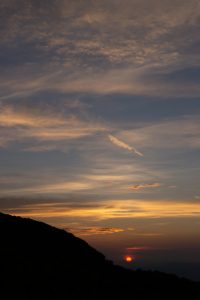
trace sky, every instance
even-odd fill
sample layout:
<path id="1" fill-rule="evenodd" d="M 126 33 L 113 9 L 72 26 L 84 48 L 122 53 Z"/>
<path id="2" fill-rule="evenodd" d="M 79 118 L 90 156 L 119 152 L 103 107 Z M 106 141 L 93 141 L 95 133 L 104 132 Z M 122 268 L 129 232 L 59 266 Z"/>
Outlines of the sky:
<path id="1" fill-rule="evenodd" d="M 72 232 L 85 240 L 115 262 L 133 268 L 149 268 L 170 271 L 200 280 L 199 268 L 200 264 L 200 130 L 200 0 L 194 0 L 44 0 L 1 0 L 0 5 L 0 162 L 0 210 L 4 212 L 43 221 Z M 133 261 L 128 264 L 123 260 L 126 255 L 133 256 Z"/>

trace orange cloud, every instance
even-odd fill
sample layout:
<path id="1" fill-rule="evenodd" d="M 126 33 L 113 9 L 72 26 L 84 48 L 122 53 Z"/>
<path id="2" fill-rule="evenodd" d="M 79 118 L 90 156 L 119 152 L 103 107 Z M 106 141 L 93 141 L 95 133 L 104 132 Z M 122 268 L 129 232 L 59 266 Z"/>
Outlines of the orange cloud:
<path id="1" fill-rule="evenodd" d="M 79 228 L 65 228 L 66 230 L 71 232 L 76 235 L 82 236 L 99 235 L 112 234 L 122 232 L 124 232 L 124 230 L 120 228 L 106 227 L 81 227 Z"/>
<path id="2" fill-rule="evenodd" d="M 134 246 L 132 247 L 127 247 L 126 250 L 129 251 L 140 252 L 144 251 L 153 250 L 153 248 L 148 246 Z"/>
<path id="3" fill-rule="evenodd" d="M 151 184 L 137 184 L 129 187 L 129 189 L 134 190 L 140 190 L 148 188 L 157 188 L 161 186 L 161 184 L 157 183 L 153 183 Z"/>
<path id="4" fill-rule="evenodd" d="M 64 203 L 55 202 L 57 203 L 45 203 L 45 205 L 39 204 L 30 204 L 24 205 L 18 208 L 14 209 L 7 210 L 8 213 L 16 214 L 27 217 L 46 218 L 69 217 L 78 218 L 85 218 L 95 220 L 102 220 L 118 218 L 164 218 L 191 217 L 195 217 L 200 216 L 200 204 L 195 202 L 193 203 L 188 202 L 166 201 L 167 200 L 159 201 L 152 201 L 146 200 L 136 199 L 134 200 L 112 200 L 104 201 L 96 203 L 92 202 L 86 203 L 79 203 L 79 204 L 71 202 Z"/>

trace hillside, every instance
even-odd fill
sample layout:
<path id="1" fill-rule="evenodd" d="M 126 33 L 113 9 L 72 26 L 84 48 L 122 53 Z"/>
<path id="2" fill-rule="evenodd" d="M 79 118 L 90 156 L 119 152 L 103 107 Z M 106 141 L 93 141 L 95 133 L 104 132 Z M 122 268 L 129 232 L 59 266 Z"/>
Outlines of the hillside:
<path id="1" fill-rule="evenodd" d="M 68 300 L 77 299 L 84 300 L 97 299 L 150 299 L 186 299 L 193 300 L 200 299 L 200 284 L 185 279 L 181 279 L 174 275 L 169 275 L 157 272 L 131 271 L 115 265 L 105 259 L 103 255 L 91 247 L 84 241 L 63 230 L 52 227 L 46 224 L 29 219 L 25 219 L 0 213 L 0 298 L 4 300 L 11 299 L 31 300 L 41 299 L 45 300 L 64 299 Z"/>

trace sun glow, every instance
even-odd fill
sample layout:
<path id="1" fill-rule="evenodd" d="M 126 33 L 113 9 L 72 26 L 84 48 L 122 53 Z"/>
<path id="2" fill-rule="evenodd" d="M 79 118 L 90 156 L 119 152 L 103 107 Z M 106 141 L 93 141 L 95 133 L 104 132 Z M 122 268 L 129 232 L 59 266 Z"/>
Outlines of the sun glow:
<path id="1" fill-rule="evenodd" d="M 130 255 L 126 255 L 125 254 L 124 259 L 127 263 L 130 263 L 134 261 L 134 257 Z"/>

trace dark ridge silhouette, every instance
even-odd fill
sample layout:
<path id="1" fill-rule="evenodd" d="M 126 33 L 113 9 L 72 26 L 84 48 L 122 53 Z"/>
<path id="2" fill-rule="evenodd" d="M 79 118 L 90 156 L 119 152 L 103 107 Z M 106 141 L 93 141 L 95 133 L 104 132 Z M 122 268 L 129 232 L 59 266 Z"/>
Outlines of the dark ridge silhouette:
<path id="1" fill-rule="evenodd" d="M 29 219 L 20 218 L 0 213 L 0 299 L 5 300 L 9 299 L 44 300 L 72 300 L 76 299 L 81 300 L 117 299 L 154 300 L 177 299 L 200 300 L 200 284 L 183 278 L 158 272 L 144 271 L 139 270 L 135 271 L 128 270 L 118 266 L 113 265 L 112 262 L 106 260 L 103 255 L 91 247 L 84 241 L 63 230 L 52 227 L 46 224 Z"/>

